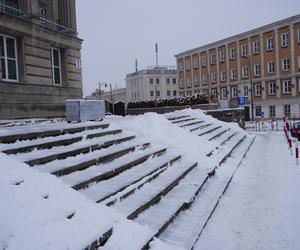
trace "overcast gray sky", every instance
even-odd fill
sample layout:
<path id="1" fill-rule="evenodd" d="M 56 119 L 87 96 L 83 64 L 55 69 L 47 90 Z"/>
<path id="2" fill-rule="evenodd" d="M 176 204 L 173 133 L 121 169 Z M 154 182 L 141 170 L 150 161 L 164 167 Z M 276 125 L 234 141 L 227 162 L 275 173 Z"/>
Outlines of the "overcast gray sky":
<path id="1" fill-rule="evenodd" d="M 134 61 L 137 57 L 139 64 L 139 69 L 145 68 L 149 65 L 155 65 L 155 53 L 154 44 L 158 42 L 159 50 L 159 65 L 175 65 L 175 54 L 261 26 L 300 13 L 300 0 L 210 0 L 206 1 L 202 0 L 77 0 L 77 19 L 80 38 L 84 39 L 82 53 L 84 95 L 90 94 L 96 87 L 99 81 L 112 83 L 114 87 L 125 87 L 125 75 L 134 71 Z"/>

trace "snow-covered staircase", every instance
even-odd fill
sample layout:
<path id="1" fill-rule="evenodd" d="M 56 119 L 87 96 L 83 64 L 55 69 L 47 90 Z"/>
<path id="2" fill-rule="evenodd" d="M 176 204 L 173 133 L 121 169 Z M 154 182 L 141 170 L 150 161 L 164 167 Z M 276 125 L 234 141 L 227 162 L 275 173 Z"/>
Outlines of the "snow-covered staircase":
<path id="1" fill-rule="evenodd" d="M 149 248 L 149 244 L 155 236 L 171 244 L 190 248 L 196 242 L 241 160 L 239 156 L 246 153 L 253 139 L 241 131 L 214 119 L 207 119 L 203 114 L 202 118 L 184 114 L 182 110 L 179 115 L 169 114 L 164 118 L 170 129 L 180 128 L 185 133 L 195 135 L 203 142 L 207 143 L 207 147 L 199 153 L 199 157 L 208 161 L 205 168 L 196 161 L 161 144 L 154 142 L 123 127 L 113 120 L 85 126 L 65 124 L 55 129 L 46 129 L 0 136 L 0 150 L 27 164 L 38 171 L 55 175 L 67 185 L 78 191 L 94 202 L 114 208 L 129 219 L 142 225 L 148 225 L 152 231 L 152 235 L 143 245 L 143 249 Z M 113 233 L 113 224 L 102 236 L 89 245 L 91 249 L 105 245 Z M 198 222 L 193 231 L 187 232 L 181 237 L 177 236 L 185 231 L 184 227 L 199 209 L 205 210 L 200 217 L 196 217 Z M 206 209 L 194 207 L 203 202 L 209 203 Z M 216 178 L 219 174 L 224 167 L 224 174 L 221 178 Z M 231 164 L 226 163 L 232 158 Z M 184 245 L 179 242 L 189 242 Z"/>

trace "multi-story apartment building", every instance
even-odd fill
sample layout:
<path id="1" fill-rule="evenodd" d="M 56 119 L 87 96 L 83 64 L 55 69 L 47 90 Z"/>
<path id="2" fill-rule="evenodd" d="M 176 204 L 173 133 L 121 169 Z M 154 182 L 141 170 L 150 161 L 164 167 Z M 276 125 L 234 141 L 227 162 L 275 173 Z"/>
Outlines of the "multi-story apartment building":
<path id="1" fill-rule="evenodd" d="M 215 96 L 219 100 L 227 100 L 236 103 L 238 96 L 245 96 L 247 102 L 245 107 L 246 115 L 251 117 L 251 100 L 253 100 L 253 113 L 254 118 L 258 118 L 263 111 L 266 118 L 281 118 L 283 117 L 300 118 L 300 14 L 262 27 L 209 44 L 176 55 L 178 70 L 179 92 L 183 95 L 189 95 L 194 92 L 200 92 L 207 93 L 211 96 Z"/>
<path id="2" fill-rule="evenodd" d="M 80 55 L 82 41 L 78 38 L 76 28 L 76 21 L 75 0 L 0 0 L 0 36 L 1 58 L 0 87 L 0 118 L 17 118 L 61 116 L 65 115 L 65 99 L 82 98 L 81 53 Z"/>
<path id="3" fill-rule="evenodd" d="M 174 67 L 149 67 L 148 69 L 142 70 L 137 71 L 126 76 L 126 90 L 127 102 L 147 101 L 152 100 L 164 99 L 169 98 L 174 98 L 178 96 L 178 92 L 177 71 Z"/>

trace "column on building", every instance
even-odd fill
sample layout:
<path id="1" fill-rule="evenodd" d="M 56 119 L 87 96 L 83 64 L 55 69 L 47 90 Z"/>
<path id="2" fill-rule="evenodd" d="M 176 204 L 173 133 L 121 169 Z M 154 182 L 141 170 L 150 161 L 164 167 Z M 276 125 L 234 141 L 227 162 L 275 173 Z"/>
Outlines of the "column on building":
<path id="1" fill-rule="evenodd" d="M 293 87 L 292 88 L 292 96 L 297 96 L 297 81 L 295 75 L 295 57 L 294 40 L 294 25 L 292 24 L 290 24 L 290 38 L 291 58 L 291 64 L 290 62 L 291 68 L 291 75 L 292 73 L 291 83 Z"/>
<path id="2" fill-rule="evenodd" d="M 59 12 L 58 10 L 59 16 L 59 21 L 61 25 L 68 27 L 74 30 L 76 30 L 76 15 L 75 0 L 58 0 L 58 6 Z"/>
<path id="3" fill-rule="evenodd" d="M 279 78 L 276 80 L 276 84 L 278 88 L 276 92 L 276 97 L 279 98 L 281 97 L 281 93 L 282 89 L 281 81 L 279 77 L 280 77 L 280 65 L 281 65 L 279 57 L 279 46 L 278 27 L 276 27 L 275 30 L 274 34 L 275 36 L 275 48 L 276 66 L 276 76 Z"/>
<path id="4" fill-rule="evenodd" d="M 19 0 L 19 8 L 26 12 L 26 13 L 31 14 L 35 14 L 35 16 L 38 12 L 38 0 Z"/>
<path id="5" fill-rule="evenodd" d="M 260 54 L 261 58 L 260 57 L 261 61 L 261 78 L 265 79 L 264 78 L 265 76 L 265 71 L 264 54 L 265 51 L 264 46 L 264 42 L 263 33 L 262 33 L 259 35 L 260 39 L 261 52 L 262 51 Z M 265 100 L 266 98 L 267 90 L 265 82 L 265 80 L 261 80 L 263 81 L 261 82 L 263 91 L 262 92 L 262 99 Z"/>

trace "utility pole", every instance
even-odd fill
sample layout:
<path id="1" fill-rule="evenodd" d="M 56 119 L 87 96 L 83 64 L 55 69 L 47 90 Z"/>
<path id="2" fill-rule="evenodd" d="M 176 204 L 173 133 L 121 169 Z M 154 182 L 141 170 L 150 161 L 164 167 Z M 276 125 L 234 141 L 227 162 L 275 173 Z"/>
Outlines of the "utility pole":
<path id="1" fill-rule="evenodd" d="M 156 68 L 158 68 L 158 45 L 159 44 L 155 43 L 155 47 L 156 57 Z"/>
<path id="2" fill-rule="evenodd" d="M 111 97 L 112 109 L 112 114 L 114 114 L 114 106 L 113 97 L 112 88 L 112 84 L 110 84 L 110 93 Z"/>

